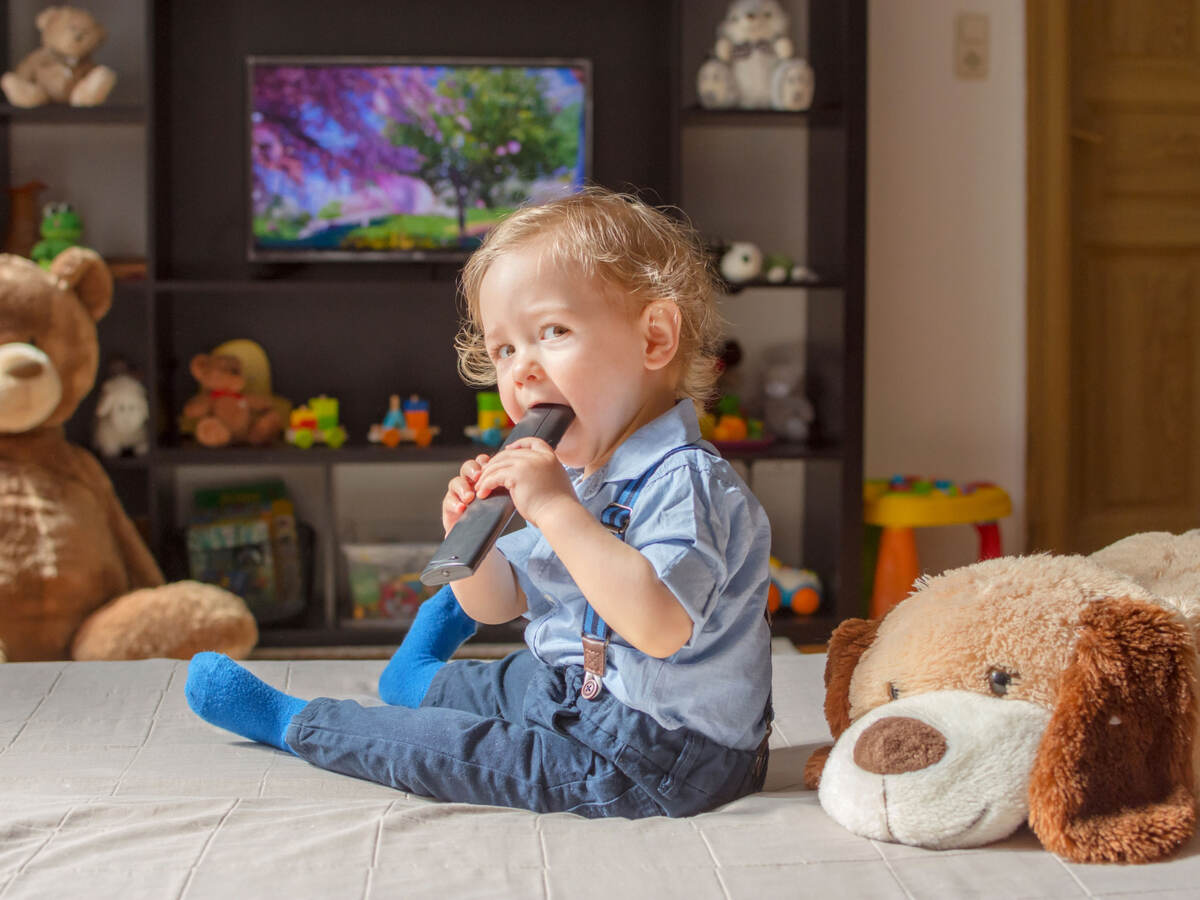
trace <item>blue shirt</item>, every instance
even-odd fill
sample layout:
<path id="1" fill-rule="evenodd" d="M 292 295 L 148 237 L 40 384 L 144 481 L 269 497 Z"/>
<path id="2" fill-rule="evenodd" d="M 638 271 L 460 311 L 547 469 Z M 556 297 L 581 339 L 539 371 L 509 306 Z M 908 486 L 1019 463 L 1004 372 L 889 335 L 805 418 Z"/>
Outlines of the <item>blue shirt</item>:
<path id="1" fill-rule="evenodd" d="M 730 465 L 702 440 L 692 400 L 682 400 L 671 410 L 637 431 L 619 446 L 605 466 L 585 478 L 580 469 L 568 469 L 577 497 L 596 518 L 613 499 L 620 485 L 656 465 L 672 448 L 693 442 L 708 450 L 679 451 L 661 462 L 636 498 L 624 540 L 644 555 L 693 620 L 692 636 L 680 650 L 666 659 L 651 658 L 614 634 L 608 649 L 604 686 L 620 702 L 649 714 L 667 729 L 685 726 L 731 748 L 755 748 L 765 734 L 765 709 L 771 682 L 770 631 L 764 616 L 769 577 L 770 525 L 760 504 Z M 528 603 L 525 639 L 533 654 L 551 668 L 583 663 L 581 632 L 586 600 L 539 530 L 530 525 L 500 538 L 496 545 L 513 567 Z"/>

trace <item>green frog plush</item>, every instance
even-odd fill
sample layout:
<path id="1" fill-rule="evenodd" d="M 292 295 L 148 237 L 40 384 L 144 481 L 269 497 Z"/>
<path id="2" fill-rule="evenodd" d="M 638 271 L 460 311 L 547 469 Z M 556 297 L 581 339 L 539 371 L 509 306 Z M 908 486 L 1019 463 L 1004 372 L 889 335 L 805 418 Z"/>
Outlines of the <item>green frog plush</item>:
<path id="1" fill-rule="evenodd" d="M 58 254 L 68 248 L 79 244 L 83 234 L 83 223 L 78 214 L 69 203 L 61 202 L 51 202 L 44 207 L 40 230 L 42 239 L 35 244 L 31 252 L 31 258 L 45 269 L 49 269 L 51 263 Z"/>

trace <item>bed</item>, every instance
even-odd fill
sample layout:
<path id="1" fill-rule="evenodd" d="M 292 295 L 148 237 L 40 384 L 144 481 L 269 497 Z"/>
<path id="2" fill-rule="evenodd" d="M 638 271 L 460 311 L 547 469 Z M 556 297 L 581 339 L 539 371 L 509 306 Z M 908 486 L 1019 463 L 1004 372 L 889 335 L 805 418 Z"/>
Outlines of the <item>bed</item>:
<path id="1" fill-rule="evenodd" d="M 936 852 L 860 839 L 832 822 L 800 781 L 808 752 L 829 737 L 821 712 L 823 655 L 790 653 L 775 655 L 774 690 L 777 719 L 765 791 L 691 820 L 600 820 L 433 802 L 314 768 L 287 754 L 239 739 L 204 723 L 187 710 L 183 690 L 187 663 L 162 660 L 114 663 L 29 663 L 0 665 L 0 897 L 215 897 L 404 897 L 719 898 L 805 896 L 900 898 L 1021 897 L 1191 898 L 1200 890 L 1200 844 L 1195 839 L 1174 860 L 1150 866 L 1073 866 L 1044 851 L 1025 829 L 1006 841 L 977 850 Z M 298 696 L 347 696 L 371 703 L 381 662 L 358 660 L 257 660 L 248 664 L 256 674 Z"/>

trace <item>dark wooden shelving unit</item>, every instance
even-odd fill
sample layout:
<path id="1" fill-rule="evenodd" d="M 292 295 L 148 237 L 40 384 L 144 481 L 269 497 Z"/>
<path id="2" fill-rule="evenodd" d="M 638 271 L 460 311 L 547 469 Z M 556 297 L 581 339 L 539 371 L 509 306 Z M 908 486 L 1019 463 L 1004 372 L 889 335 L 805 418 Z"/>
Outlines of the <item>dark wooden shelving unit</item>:
<path id="1" fill-rule="evenodd" d="M 809 230 L 808 259 L 821 277 L 808 286 L 808 356 L 822 428 L 810 446 L 785 443 L 727 453 L 752 467 L 760 460 L 805 461 L 805 560 L 826 582 L 829 597 L 816 617 L 777 616 L 773 631 L 801 643 L 822 642 L 839 620 L 859 613 L 862 441 L 866 52 L 866 0 L 784 0 L 806 10 L 818 94 L 812 109 L 799 113 L 700 110 L 683 87 L 695 74 L 680 48 L 686 16 L 720 19 L 726 0 L 614 0 L 568 4 L 537 0 L 484 4 L 468 0 L 406 0 L 401 4 L 355 4 L 353 15 L 325 0 L 144 0 L 128 4 L 129 22 L 107 24 L 145 34 L 143 100 L 91 108 L 49 107 L 25 111 L 0 104 L 0 159 L 9 178 L 9 131 L 23 124 L 143 127 L 146 153 L 146 278 L 119 282 L 113 310 L 100 326 L 103 355 L 124 355 L 148 381 L 156 440 L 148 455 L 103 461 L 129 513 L 143 524 L 170 577 L 185 577 L 171 542 L 186 514 L 176 496 L 180 472 L 211 468 L 211 482 L 237 481 L 241 470 L 308 473 L 324 485 L 318 534 L 318 575 L 308 609 L 295 621 L 262 627 L 264 647 L 396 643 L 403 626 L 352 622 L 339 541 L 335 476 L 342 466 L 456 462 L 474 450 L 459 434 L 475 417 L 473 393 L 459 382 L 450 345 L 457 326 L 456 262 L 268 264 L 246 260 L 247 135 L 244 61 L 247 54 L 584 57 L 593 63 L 593 179 L 624 190 L 635 185 L 650 198 L 678 204 L 682 139 L 719 127 L 745 130 L 808 129 L 815 147 L 807 162 Z M 237 336 L 255 338 L 270 356 L 274 390 L 298 402 L 322 393 L 339 397 L 350 442 L 344 448 L 204 448 L 180 442 L 174 420 L 195 386 L 186 369 L 191 356 Z M 366 445 L 365 433 L 394 391 L 427 396 L 443 435 L 430 448 Z M 67 426 L 72 441 L 89 444 L 95 391 Z M 520 641 L 519 627 L 481 628 L 478 641 Z M 9 21 L 8 3 L 0 2 L 9 31 L 28 25 Z M 797 286 L 754 283 L 741 289 Z"/>

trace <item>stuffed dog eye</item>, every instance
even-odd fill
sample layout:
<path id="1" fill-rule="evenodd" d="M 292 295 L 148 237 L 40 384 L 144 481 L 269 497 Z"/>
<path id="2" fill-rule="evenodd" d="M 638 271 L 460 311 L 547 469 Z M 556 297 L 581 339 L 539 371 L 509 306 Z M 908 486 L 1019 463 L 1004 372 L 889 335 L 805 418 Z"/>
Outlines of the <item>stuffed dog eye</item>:
<path id="1" fill-rule="evenodd" d="M 1010 672 L 998 667 L 994 667 L 989 670 L 987 677 L 990 689 L 997 696 L 1002 696 L 1006 694 L 1013 680 L 1013 676 Z"/>
<path id="2" fill-rule="evenodd" d="M 888 682 L 887 687 L 889 698 L 892 700 L 898 699 L 900 692 L 899 688 L 893 682 Z"/>

